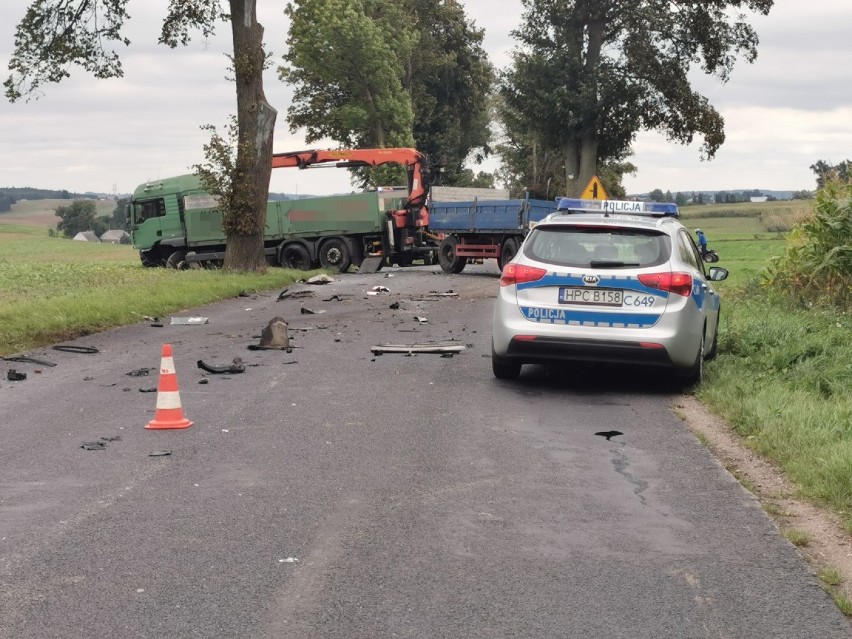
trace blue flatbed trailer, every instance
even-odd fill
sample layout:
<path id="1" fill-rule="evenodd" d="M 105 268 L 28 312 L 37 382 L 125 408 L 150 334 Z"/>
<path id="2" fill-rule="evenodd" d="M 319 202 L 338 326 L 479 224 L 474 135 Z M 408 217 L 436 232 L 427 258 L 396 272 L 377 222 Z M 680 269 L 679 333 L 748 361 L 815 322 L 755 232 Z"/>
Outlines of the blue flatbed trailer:
<path id="1" fill-rule="evenodd" d="M 504 200 L 477 200 L 458 202 L 431 202 L 429 209 L 429 228 L 431 232 L 443 237 L 438 248 L 438 261 L 444 271 L 450 273 L 461 273 L 469 259 L 496 258 L 501 269 L 515 256 L 530 227 L 556 210 L 557 201 L 521 199 Z"/>

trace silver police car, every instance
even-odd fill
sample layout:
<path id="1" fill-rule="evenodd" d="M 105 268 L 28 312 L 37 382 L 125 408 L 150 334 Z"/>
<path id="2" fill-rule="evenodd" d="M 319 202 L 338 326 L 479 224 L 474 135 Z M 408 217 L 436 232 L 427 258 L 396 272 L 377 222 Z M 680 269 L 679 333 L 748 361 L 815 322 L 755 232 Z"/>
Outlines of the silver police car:
<path id="1" fill-rule="evenodd" d="M 523 364 L 560 364 L 582 362 L 646 365 L 673 372 L 684 387 L 701 382 L 704 361 L 716 356 L 720 308 L 719 296 L 710 283 L 726 279 L 728 270 L 715 266 L 706 271 L 698 250 L 686 228 L 678 221 L 679 213 L 675 204 L 606 200 L 561 199 L 557 211 L 538 223 L 530 232 L 515 258 L 503 270 L 493 317 L 492 342 L 492 364 L 494 376 L 503 379 L 517 378 Z"/>

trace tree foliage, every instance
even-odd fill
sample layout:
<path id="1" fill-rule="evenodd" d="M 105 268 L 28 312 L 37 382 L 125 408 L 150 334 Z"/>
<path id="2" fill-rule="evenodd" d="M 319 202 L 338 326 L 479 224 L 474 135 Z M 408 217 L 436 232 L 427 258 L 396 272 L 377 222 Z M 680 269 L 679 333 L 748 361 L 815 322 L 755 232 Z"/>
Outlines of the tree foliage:
<path id="1" fill-rule="evenodd" d="M 824 160 L 819 160 L 809 167 L 816 174 L 817 186 L 819 189 L 823 188 L 828 181 L 839 180 L 844 181 L 852 178 L 852 160 L 847 160 L 834 165 Z"/>
<path id="2" fill-rule="evenodd" d="M 750 62 L 755 59 L 758 39 L 744 12 L 768 13 L 774 0 L 709 0 L 705 2 L 672 3 L 659 0 L 522 0 L 525 10 L 522 25 L 513 33 L 519 42 L 511 68 L 502 75 L 500 92 L 514 121 L 508 127 L 524 135 L 535 135 L 542 148 L 559 155 L 569 193 L 577 194 L 597 170 L 599 162 L 624 159 L 638 130 L 659 130 L 678 143 L 690 144 L 696 135 L 703 136 L 702 156 L 711 159 L 724 141 L 724 120 L 706 98 L 692 89 L 687 75 L 694 65 L 726 82 L 739 55 Z"/>
<path id="3" fill-rule="evenodd" d="M 305 130 L 308 143 L 328 138 L 347 148 L 414 146 L 434 159 L 446 158 L 444 181 L 450 183 L 465 179 L 461 174 L 464 161 L 475 148 L 486 152 L 489 137 L 488 96 L 494 75 L 481 44 L 483 33 L 469 25 L 461 5 L 455 0 L 436 3 L 431 0 L 292 0 L 285 11 L 291 20 L 285 64 L 279 67 L 279 77 L 295 87 L 294 101 L 288 110 L 291 131 Z M 377 184 L 374 169 L 369 176 L 359 171 L 362 181 Z"/>
<path id="4" fill-rule="evenodd" d="M 62 219 L 57 223 L 57 230 L 69 238 L 80 232 L 87 231 L 92 231 L 99 235 L 106 230 L 104 221 L 97 218 L 95 201 L 90 200 L 75 200 L 69 205 L 55 209 L 55 215 Z"/>
<path id="5" fill-rule="evenodd" d="M 263 91 L 262 74 L 267 58 L 263 48 L 263 29 L 256 19 L 256 0 L 228 0 L 228 12 L 223 11 L 221 0 L 170 0 L 158 42 L 173 48 L 188 44 L 191 30 L 200 30 L 205 37 L 212 35 L 220 22 L 230 21 L 234 48 L 232 61 L 237 97 L 237 138 L 236 157 L 228 175 L 228 188 L 238 195 L 229 203 L 235 207 L 228 211 L 234 222 L 228 229 L 225 269 L 262 272 L 266 267 L 263 251 L 263 232 L 271 166 L 273 130 L 277 113 L 266 100 Z M 16 29 L 14 52 L 9 63 L 10 75 L 4 83 L 6 97 L 10 100 L 39 97 L 44 84 L 58 82 L 69 76 L 72 66 L 77 65 L 98 78 L 123 77 L 123 70 L 116 46 L 130 46 L 130 41 L 120 33 L 129 15 L 125 10 L 128 0 L 33 0 Z"/>

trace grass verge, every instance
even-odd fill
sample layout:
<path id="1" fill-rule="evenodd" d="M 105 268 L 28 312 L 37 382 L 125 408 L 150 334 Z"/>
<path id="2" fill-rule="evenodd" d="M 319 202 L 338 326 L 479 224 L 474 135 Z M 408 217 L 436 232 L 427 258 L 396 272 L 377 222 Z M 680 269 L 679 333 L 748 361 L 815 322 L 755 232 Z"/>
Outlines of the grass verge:
<path id="1" fill-rule="evenodd" d="M 728 421 L 749 446 L 778 464 L 806 498 L 828 505 L 844 519 L 847 529 L 852 529 L 852 359 L 852 316 L 835 310 L 796 309 L 751 286 L 725 295 L 720 333 L 720 356 L 707 366 L 707 381 L 695 392 L 699 399 Z"/>
<path id="2" fill-rule="evenodd" d="M 314 273 L 270 268 L 266 274 L 231 274 L 214 270 L 195 270 L 143 269 L 134 250 L 127 246 L 92 244 L 39 236 L 33 237 L 7 227 L 5 235 L 0 228 L 0 241 L 4 249 L 0 257 L 0 356 L 6 356 L 114 327 L 139 322 L 142 315 L 161 316 L 239 295 L 282 287 Z"/>

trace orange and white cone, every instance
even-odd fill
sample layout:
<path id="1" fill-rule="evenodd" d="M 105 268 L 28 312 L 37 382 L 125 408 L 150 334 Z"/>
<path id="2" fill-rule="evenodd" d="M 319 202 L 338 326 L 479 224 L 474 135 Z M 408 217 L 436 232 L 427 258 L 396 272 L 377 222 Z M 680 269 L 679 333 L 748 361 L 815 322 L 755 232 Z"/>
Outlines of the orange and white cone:
<path id="1" fill-rule="evenodd" d="M 184 417 L 180 396 L 171 345 L 165 343 L 162 348 L 162 353 L 155 418 L 146 425 L 145 429 L 180 429 L 190 427 L 193 423 Z"/>

